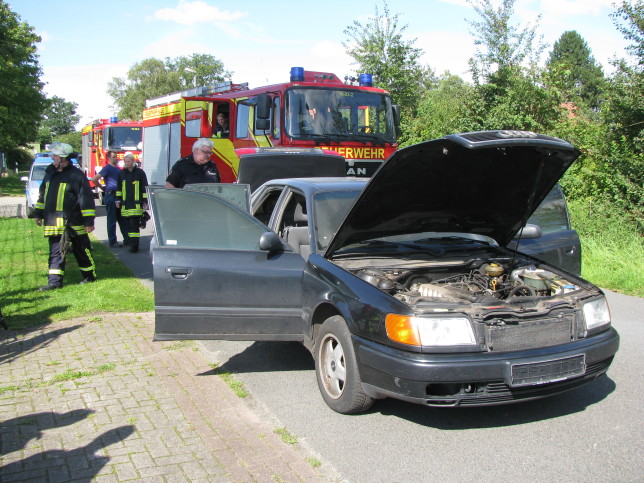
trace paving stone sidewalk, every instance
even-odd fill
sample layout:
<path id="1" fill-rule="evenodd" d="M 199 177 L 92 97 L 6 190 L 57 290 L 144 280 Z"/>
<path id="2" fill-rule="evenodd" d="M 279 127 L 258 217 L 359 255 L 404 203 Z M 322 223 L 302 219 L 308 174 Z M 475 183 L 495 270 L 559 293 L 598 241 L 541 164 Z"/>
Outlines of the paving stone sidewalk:
<path id="1" fill-rule="evenodd" d="M 313 466 L 320 461 L 303 446 L 286 444 L 274 431 L 281 426 L 234 394 L 200 352 L 198 343 L 192 341 L 172 342 L 152 342 L 153 313 L 107 314 L 56 323 L 45 327 L 21 331 L 0 331 L 0 478 L 1 482 L 30 481 L 152 481 L 281 482 L 338 480 L 331 469 Z"/>

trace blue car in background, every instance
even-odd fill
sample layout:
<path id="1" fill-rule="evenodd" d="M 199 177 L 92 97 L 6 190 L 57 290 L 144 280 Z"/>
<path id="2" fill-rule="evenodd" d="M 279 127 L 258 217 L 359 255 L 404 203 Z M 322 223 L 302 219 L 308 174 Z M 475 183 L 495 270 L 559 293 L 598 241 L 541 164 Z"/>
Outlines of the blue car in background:
<path id="1" fill-rule="evenodd" d="M 35 205 L 38 199 L 40 186 L 44 178 L 46 169 L 52 162 L 52 160 L 49 153 L 37 153 L 34 161 L 32 164 L 28 177 L 22 177 L 21 180 L 26 182 L 26 210 L 28 218 L 32 218 L 34 214 Z M 79 167 L 78 160 L 72 158 L 71 161 L 74 166 Z"/>

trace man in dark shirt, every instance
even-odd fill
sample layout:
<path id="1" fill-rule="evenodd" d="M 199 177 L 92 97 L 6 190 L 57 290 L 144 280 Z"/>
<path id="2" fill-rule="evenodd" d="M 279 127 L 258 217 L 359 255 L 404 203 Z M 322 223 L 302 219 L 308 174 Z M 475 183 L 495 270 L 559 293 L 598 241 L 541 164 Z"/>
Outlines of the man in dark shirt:
<path id="1" fill-rule="evenodd" d="M 214 145 L 213 140 L 206 138 L 200 138 L 194 144 L 192 150 L 192 154 L 177 161 L 174 165 L 166 180 L 165 186 L 169 188 L 183 188 L 186 184 L 207 183 L 216 183 L 220 182 L 220 176 L 217 168 L 214 162 L 210 160 Z"/>
<path id="2" fill-rule="evenodd" d="M 116 199 L 117 183 L 118 176 L 121 171 L 118 165 L 117 153 L 109 150 L 106 154 L 107 162 L 100 172 L 95 175 L 92 181 L 98 188 L 104 191 L 104 201 L 106 209 L 106 218 L 109 246 L 113 248 L 121 248 L 124 244 L 117 242 L 116 225 L 118 224 L 125 244 L 129 243 L 128 233 L 126 225 L 120 215 L 115 203 Z M 106 181 L 103 186 L 98 181 L 102 178 Z"/>

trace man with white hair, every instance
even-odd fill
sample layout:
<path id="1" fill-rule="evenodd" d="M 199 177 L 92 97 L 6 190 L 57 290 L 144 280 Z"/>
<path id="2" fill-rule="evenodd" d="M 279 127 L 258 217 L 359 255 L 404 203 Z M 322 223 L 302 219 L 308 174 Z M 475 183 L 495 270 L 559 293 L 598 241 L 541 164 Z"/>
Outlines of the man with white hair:
<path id="1" fill-rule="evenodd" d="M 207 183 L 217 183 L 221 180 L 216 164 L 210 160 L 213 153 L 214 144 L 212 140 L 208 138 L 199 138 L 193 145 L 192 154 L 177 161 L 172 168 L 170 173 L 167 178 L 165 186 L 169 188 L 183 188 L 186 184 Z"/>
<path id="2" fill-rule="evenodd" d="M 74 149 L 68 144 L 56 142 L 50 146 L 53 161 L 40 188 L 39 197 L 34 210 L 35 223 L 39 226 L 44 225 L 44 235 L 49 239 L 49 260 L 48 285 L 39 288 L 40 292 L 62 288 L 65 268 L 66 252 L 71 249 L 78 263 L 82 278 L 80 284 L 96 281 L 95 265 L 91 253 L 91 244 L 88 234 L 94 230 L 95 207 L 93 193 L 83 172 L 72 165 L 69 157 Z"/>

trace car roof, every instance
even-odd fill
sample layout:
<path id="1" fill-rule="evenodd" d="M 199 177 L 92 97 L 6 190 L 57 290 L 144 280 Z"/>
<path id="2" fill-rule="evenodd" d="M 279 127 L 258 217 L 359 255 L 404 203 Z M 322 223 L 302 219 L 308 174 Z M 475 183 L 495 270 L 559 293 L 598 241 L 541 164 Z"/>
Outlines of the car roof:
<path id="1" fill-rule="evenodd" d="M 287 186 L 303 192 L 308 197 L 319 191 L 362 190 L 370 178 L 344 177 L 315 177 L 313 178 L 291 178 L 273 179 L 263 184 L 262 187 L 267 186 Z"/>
<path id="2" fill-rule="evenodd" d="M 34 159 L 32 165 L 48 165 L 53 163 L 53 158 L 47 157 L 39 157 Z M 80 165 L 79 164 L 77 159 L 75 158 L 71 158 L 72 163 L 76 166 Z"/>

